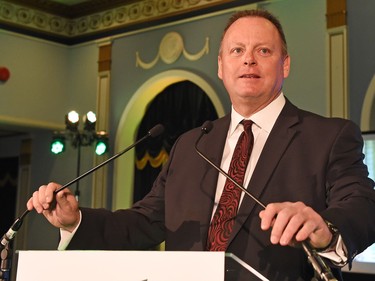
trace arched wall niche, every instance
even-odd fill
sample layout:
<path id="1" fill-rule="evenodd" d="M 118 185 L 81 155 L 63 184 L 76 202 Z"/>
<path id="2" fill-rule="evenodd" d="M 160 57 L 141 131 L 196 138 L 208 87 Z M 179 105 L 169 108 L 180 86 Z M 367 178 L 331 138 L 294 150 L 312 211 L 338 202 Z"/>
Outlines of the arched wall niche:
<path id="1" fill-rule="evenodd" d="M 188 80 L 197 85 L 209 96 L 216 110 L 219 117 L 222 117 L 225 113 L 223 105 L 213 88 L 203 79 L 197 75 L 191 72 L 182 70 L 168 70 L 152 77 L 143 84 L 134 94 L 124 110 L 116 133 L 115 147 L 115 151 L 119 151 L 135 141 L 135 133 L 145 112 L 147 105 L 166 87 L 170 85 L 184 80 Z M 130 153 L 125 156 L 118 158 L 114 167 L 114 186 L 113 191 L 112 210 L 121 209 L 130 207 L 132 204 L 132 193 L 134 169 L 134 153 Z"/>
<path id="2" fill-rule="evenodd" d="M 375 110 L 371 110 L 375 107 L 375 74 L 372 79 L 366 92 L 366 93 L 362 107 L 361 116 L 361 122 L 360 127 L 362 131 L 368 131 L 375 130 Z"/>

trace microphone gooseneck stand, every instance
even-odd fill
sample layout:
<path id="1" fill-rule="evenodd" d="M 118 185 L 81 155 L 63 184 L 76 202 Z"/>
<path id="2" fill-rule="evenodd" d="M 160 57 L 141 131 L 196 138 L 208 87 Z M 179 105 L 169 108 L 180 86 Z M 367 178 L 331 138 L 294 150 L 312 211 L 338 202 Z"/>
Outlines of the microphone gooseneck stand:
<path id="1" fill-rule="evenodd" d="M 7 244 L 1 251 L 1 255 L 0 274 L 0 281 L 5 281 L 10 280 L 11 259 L 11 253 L 9 245 Z"/>
<path id="2" fill-rule="evenodd" d="M 306 254 L 309 261 L 312 265 L 316 274 L 320 280 L 329 281 L 337 281 L 337 280 L 332 273 L 330 267 L 326 265 L 326 264 L 322 258 L 317 252 L 310 244 L 308 241 L 302 241 L 301 243 L 302 247 Z M 202 126 L 200 135 L 195 144 L 195 149 L 198 154 L 213 167 L 219 172 L 232 182 L 235 186 L 239 188 L 248 196 L 264 209 L 266 208 L 266 206 L 241 185 L 236 182 L 232 177 L 215 164 L 202 153 L 198 148 L 198 144 L 202 137 L 210 132 L 213 126 L 211 121 L 206 121 Z M 314 277 L 314 279 L 319 280 Z"/>
<path id="3" fill-rule="evenodd" d="M 18 231 L 21 227 L 24 219 L 29 212 L 29 210 L 25 210 L 23 214 L 15 220 L 15 221 L 9 229 L 3 236 L 0 242 L 1 258 L 0 277 L 0 281 L 8 281 L 11 266 L 10 257 L 10 248 L 9 244 L 15 237 Z M 75 183 L 105 165 L 117 158 L 136 146 L 138 144 L 144 141 L 150 137 L 156 137 L 160 135 L 164 131 L 164 127 L 160 124 L 158 124 L 148 131 L 146 135 L 129 146 L 120 152 L 114 155 L 108 159 L 84 173 L 62 186 L 58 189 L 53 192 L 56 194 L 74 183 Z"/>

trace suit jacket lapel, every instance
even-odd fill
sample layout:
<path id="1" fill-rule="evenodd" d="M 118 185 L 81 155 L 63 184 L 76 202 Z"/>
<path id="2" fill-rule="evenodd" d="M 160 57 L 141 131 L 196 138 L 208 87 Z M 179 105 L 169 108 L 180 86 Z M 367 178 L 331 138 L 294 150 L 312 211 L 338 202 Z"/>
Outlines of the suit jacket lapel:
<path id="1" fill-rule="evenodd" d="M 202 153 L 214 163 L 220 166 L 225 143 L 230 123 L 230 115 L 227 115 L 222 118 L 218 119 L 213 122 L 213 126 L 211 130 L 207 135 L 203 136 L 198 146 Z"/>
<path id="2" fill-rule="evenodd" d="M 198 150 L 212 162 L 216 165 L 220 167 L 222 156 L 223 151 L 225 143 L 230 122 L 230 115 L 227 115 L 222 118 L 218 119 L 213 122 L 213 128 L 208 134 L 203 136 L 198 144 Z M 204 251 L 205 249 L 206 241 L 212 213 L 214 203 L 217 184 L 218 176 L 218 171 L 207 162 L 206 162 L 204 170 L 203 168 L 204 173 L 202 176 L 201 185 L 203 190 L 204 196 L 209 196 L 211 204 L 206 209 L 205 213 L 201 217 L 203 222 L 207 221 L 206 222 L 207 228 L 202 229 L 202 246 Z M 201 161 L 205 162 L 206 161 L 202 157 Z"/>
<path id="3" fill-rule="evenodd" d="M 287 100 L 286 104 L 283 109 L 278 118 L 268 138 L 258 161 L 247 189 L 253 196 L 261 201 L 261 195 L 265 190 L 268 181 L 272 176 L 272 174 L 284 152 L 292 140 L 296 132 L 292 127 L 294 125 L 298 122 L 298 109 Z M 245 196 L 239 210 L 233 230 L 229 242 L 230 243 L 236 235 L 254 208 L 259 205 L 252 199 L 246 195 Z M 261 202 L 265 205 L 271 202 Z"/>

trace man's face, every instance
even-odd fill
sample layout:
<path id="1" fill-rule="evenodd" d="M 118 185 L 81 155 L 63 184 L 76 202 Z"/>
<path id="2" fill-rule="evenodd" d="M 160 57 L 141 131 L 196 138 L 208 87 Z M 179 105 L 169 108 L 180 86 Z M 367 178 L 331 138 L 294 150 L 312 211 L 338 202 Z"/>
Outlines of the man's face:
<path id="1" fill-rule="evenodd" d="M 233 23 L 227 31 L 222 41 L 221 50 L 218 59 L 218 76 L 223 82 L 228 92 L 233 105 L 237 112 L 245 116 L 254 113 L 269 104 L 280 92 L 282 87 L 283 81 L 289 74 L 290 58 L 282 54 L 282 42 L 279 34 L 275 26 L 269 21 L 260 17 L 245 17 L 239 19 Z"/>

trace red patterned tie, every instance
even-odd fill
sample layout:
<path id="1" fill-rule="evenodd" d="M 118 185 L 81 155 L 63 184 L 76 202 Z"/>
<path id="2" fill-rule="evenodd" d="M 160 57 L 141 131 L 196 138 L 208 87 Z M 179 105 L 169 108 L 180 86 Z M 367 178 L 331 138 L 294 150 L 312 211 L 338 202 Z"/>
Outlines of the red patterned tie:
<path id="1" fill-rule="evenodd" d="M 207 246 L 207 250 L 212 251 L 225 251 L 227 247 L 227 243 L 233 228 L 240 200 L 241 190 L 237 187 L 229 180 L 227 178 L 217 209 L 211 222 L 208 234 Z M 244 125 L 244 132 L 240 135 L 233 154 L 228 173 L 238 184 L 242 185 L 244 180 L 245 173 L 253 146 L 253 135 L 251 129 L 253 122 L 250 120 L 244 120 L 240 123 Z"/>

